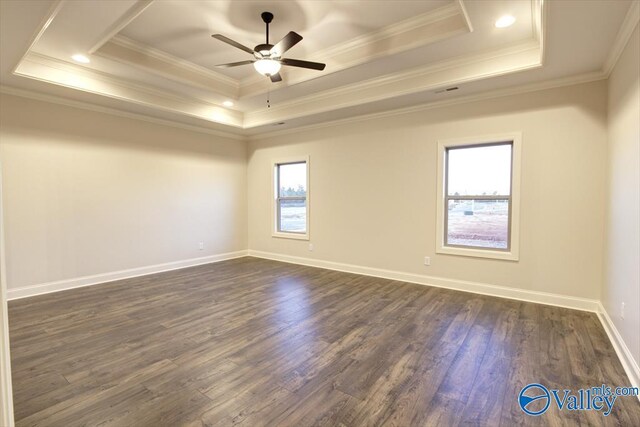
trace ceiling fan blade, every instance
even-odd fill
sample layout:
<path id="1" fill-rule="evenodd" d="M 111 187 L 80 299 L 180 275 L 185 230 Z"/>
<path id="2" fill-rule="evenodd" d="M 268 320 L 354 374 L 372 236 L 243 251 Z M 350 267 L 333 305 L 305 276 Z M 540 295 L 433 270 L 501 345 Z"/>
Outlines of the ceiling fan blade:
<path id="1" fill-rule="evenodd" d="M 326 64 L 314 62 L 300 60 L 283 58 L 279 61 L 284 65 L 297 67 L 318 70 L 322 71 L 326 68 Z"/>
<path id="2" fill-rule="evenodd" d="M 252 60 L 247 60 L 245 61 L 236 62 L 230 63 L 220 64 L 216 65 L 216 67 L 227 68 L 233 67 L 250 64 L 256 61 Z"/>
<path id="3" fill-rule="evenodd" d="M 214 34 L 210 37 L 212 37 L 228 44 L 244 51 L 248 53 L 252 54 L 254 53 L 253 49 L 251 49 L 227 37 L 220 34 Z"/>
<path id="4" fill-rule="evenodd" d="M 278 57 L 284 53 L 303 39 L 303 37 L 296 33 L 291 31 L 270 50 L 271 54 Z"/>
<path id="5" fill-rule="evenodd" d="M 280 73 L 276 73 L 276 74 L 270 76 L 271 81 L 275 83 L 278 82 L 282 81 L 282 77 L 281 77 Z"/>

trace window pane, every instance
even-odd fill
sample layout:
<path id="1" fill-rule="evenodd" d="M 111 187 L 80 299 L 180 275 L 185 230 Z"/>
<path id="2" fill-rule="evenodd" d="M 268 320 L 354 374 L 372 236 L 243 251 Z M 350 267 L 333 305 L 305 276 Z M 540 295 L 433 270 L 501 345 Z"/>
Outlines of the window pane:
<path id="1" fill-rule="evenodd" d="M 508 249 L 509 205 L 508 200 L 449 200 L 448 211 L 447 244 L 495 249 Z"/>
<path id="2" fill-rule="evenodd" d="M 279 192 L 280 197 L 306 197 L 307 187 L 306 178 L 307 180 L 306 169 L 307 166 L 306 163 L 283 164 L 279 165 L 279 183 L 280 187 Z"/>
<path id="3" fill-rule="evenodd" d="M 306 200 L 280 200 L 279 215 L 279 231 L 305 233 L 306 231 L 306 217 L 307 215 Z"/>
<path id="4" fill-rule="evenodd" d="M 510 195 L 511 177 L 511 144 L 448 149 L 448 195 Z"/>

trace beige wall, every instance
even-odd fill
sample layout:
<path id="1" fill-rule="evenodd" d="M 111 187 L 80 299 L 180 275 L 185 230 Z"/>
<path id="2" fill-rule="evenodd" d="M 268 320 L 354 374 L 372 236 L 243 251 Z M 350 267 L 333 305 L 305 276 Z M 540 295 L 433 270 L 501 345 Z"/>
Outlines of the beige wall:
<path id="1" fill-rule="evenodd" d="M 14 288 L 241 250 L 250 249 L 433 276 L 588 298 L 599 299 L 602 271 L 606 163 L 606 81 L 586 84 L 310 130 L 250 142 L 248 152 L 244 142 L 22 98 L 3 95 L 0 152 L 4 166 L 8 285 Z M 436 144 L 439 139 L 522 131 L 523 137 L 520 262 L 499 261 L 435 254 L 435 214 Z M 311 200 L 310 229 L 314 252 L 308 251 L 308 242 L 271 238 L 271 161 L 297 155 L 311 155 Z M 432 256 L 432 267 L 423 266 L 423 256 Z M 198 251 L 199 242 L 204 241 L 205 251 Z"/>
<path id="2" fill-rule="evenodd" d="M 2 185 L 1 162 L 0 164 L 0 345 L 0 426 L 5 426 L 10 427 L 14 425 L 13 414 L 13 406 L 11 376 L 11 362 L 9 345 L 8 324 L 8 309 L 6 297 L 6 287 L 4 258 L 4 235 L 2 207 Z"/>
<path id="3" fill-rule="evenodd" d="M 609 91 L 608 180 L 609 192 L 606 228 L 606 267 L 602 298 L 606 310 L 623 338 L 637 364 L 640 365 L 640 116 L 640 33 L 637 25 L 635 31 L 613 71 L 609 80 Z M 622 301 L 626 303 L 624 319 L 620 317 Z"/>
<path id="4" fill-rule="evenodd" d="M 202 257 L 246 249 L 246 142 L 100 113 L 6 95 L 0 97 L 1 118 L 0 145 L 5 213 L 7 281 L 10 289 L 85 276 Z M 198 242 L 204 242 L 204 250 L 198 250 Z"/>
<path id="5" fill-rule="evenodd" d="M 248 156 L 249 249 L 357 265 L 595 299 L 599 299 L 602 273 L 606 154 L 606 81 L 590 83 L 423 111 L 390 117 L 291 133 L 250 142 Z M 520 262 L 501 261 L 435 254 L 436 176 L 436 149 L 438 140 L 508 132 L 521 131 L 523 136 L 522 158 Z M 308 242 L 271 238 L 271 164 L 274 159 L 310 154 L 310 190 L 311 194 L 310 231 L 314 252 L 308 251 Z M 433 257 L 430 268 L 423 265 L 423 256 Z"/>

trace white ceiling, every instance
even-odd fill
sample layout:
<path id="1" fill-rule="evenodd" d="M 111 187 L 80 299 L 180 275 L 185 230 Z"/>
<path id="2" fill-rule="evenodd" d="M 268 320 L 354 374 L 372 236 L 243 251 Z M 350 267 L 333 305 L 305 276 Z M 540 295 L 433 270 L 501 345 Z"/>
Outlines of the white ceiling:
<path id="1" fill-rule="evenodd" d="M 212 1 L 126 0 L 112 1 L 2 0 L 0 4 L 0 83 L 4 92 L 29 91 L 219 131 L 248 135 L 416 105 L 440 103 L 482 94 L 499 94 L 514 87 L 568 79 L 572 81 L 604 79 L 621 43 L 638 22 L 638 2 L 623 0 L 552 1 L 548 0 L 326 1 Z M 284 56 L 328 63 L 323 72 L 283 67 L 283 82 L 275 84 L 256 73 L 251 65 L 230 69 L 215 68 L 216 64 L 251 59 L 249 54 L 209 37 L 218 32 L 250 47 L 264 42 L 264 26 L 259 13 L 268 10 L 276 16 L 270 27 L 272 44 L 289 31 L 296 31 L 305 38 Z M 494 20 L 505 14 L 516 16 L 516 24 L 506 29 L 495 29 Z M 90 56 L 91 64 L 77 64 L 70 57 L 78 52 Z M 457 91 L 438 93 L 442 88 L 457 86 Z M 226 99 L 234 102 L 232 109 L 221 106 Z M 267 95 L 271 101 L 271 108 L 266 107 Z"/>
<path id="2" fill-rule="evenodd" d="M 211 38 L 211 34 L 220 33 L 251 48 L 260 43 L 265 43 L 265 26 L 260 16 L 264 10 L 274 13 L 274 20 L 270 26 L 270 41 L 273 45 L 291 30 L 303 35 L 304 41 L 295 47 L 288 56 L 304 59 L 316 51 L 329 48 L 345 41 L 362 36 L 389 25 L 433 10 L 447 4 L 446 0 L 433 1 L 403 1 L 381 2 L 345 1 L 334 2 L 312 1 L 301 2 L 237 1 L 191 1 L 186 8 L 183 1 L 162 1 L 153 3 L 123 30 L 120 34 L 146 46 L 150 46 L 204 67 L 214 70 L 216 64 L 252 59 L 250 55 Z M 216 70 L 233 78 L 242 79 L 256 75 L 253 67 L 247 67 Z"/>

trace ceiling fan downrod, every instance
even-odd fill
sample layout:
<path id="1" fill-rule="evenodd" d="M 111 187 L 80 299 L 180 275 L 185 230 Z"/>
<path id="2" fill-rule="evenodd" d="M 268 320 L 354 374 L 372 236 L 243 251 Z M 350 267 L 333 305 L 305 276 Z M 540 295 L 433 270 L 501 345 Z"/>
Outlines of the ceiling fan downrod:
<path id="1" fill-rule="evenodd" d="M 266 25 L 266 43 L 268 46 L 269 42 L 269 25 L 272 21 L 274 16 L 272 13 L 268 12 L 262 12 L 261 16 Z"/>

